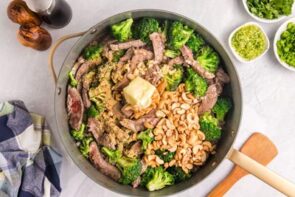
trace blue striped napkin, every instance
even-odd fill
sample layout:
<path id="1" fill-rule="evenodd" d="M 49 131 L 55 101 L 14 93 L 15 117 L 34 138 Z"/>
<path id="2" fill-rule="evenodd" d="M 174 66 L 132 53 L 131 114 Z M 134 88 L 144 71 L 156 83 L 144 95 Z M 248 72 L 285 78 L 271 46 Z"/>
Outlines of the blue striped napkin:
<path id="1" fill-rule="evenodd" d="M 61 191 L 59 175 L 62 159 L 61 155 L 51 147 L 50 130 L 43 116 L 33 113 L 29 113 L 22 101 L 12 101 L 8 102 L 0 102 L 0 196 L 19 197 L 51 197 L 59 196 Z"/>

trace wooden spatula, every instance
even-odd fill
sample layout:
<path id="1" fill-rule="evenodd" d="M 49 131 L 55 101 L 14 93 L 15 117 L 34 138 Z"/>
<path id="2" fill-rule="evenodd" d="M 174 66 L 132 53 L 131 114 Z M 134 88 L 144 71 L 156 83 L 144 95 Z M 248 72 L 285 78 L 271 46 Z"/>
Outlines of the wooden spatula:
<path id="1" fill-rule="evenodd" d="M 240 150 L 240 151 L 246 155 L 264 166 L 268 164 L 278 153 L 277 149 L 273 143 L 264 135 L 260 133 L 253 133 L 243 145 Z M 213 197 L 222 196 L 240 179 L 246 175 L 249 174 L 248 172 L 237 165 L 235 165 L 235 166 L 226 178 L 217 185 L 208 195 L 209 197 Z"/>

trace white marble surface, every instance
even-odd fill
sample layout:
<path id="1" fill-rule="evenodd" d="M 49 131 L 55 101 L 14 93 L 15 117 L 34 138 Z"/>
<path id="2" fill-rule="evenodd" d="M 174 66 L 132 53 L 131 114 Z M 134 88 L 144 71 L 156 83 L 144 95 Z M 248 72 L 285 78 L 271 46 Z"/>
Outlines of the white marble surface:
<path id="1" fill-rule="evenodd" d="M 253 131 L 259 131 L 266 134 L 276 145 L 279 150 L 279 155 L 269 164 L 270 168 L 290 180 L 295 181 L 295 100 L 295 74 L 280 66 L 273 55 L 272 47 L 267 54 L 260 59 L 248 65 L 237 62 L 230 52 L 241 80 L 243 95 L 243 116 L 238 137 L 234 145 L 237 149 Z M 227 38 L 230 32 L 237 26 L 252 19 L 248 16 L 243 8 L 241 0 L 147 0 L 143 1 L 137 0 L 68 0 L 73 10 L 73 19 L 67 27 L 57 30 L 50 30 L 54 41 L 59 37 L 65 34 L 85 30 L 99 21 L 112 15 L 124 11 L 139 8 L 154 8 L 170 10 L 184 15 L 197 21 L 209 29 L 224 45 L 228 52 Z M 16 30 L 18 26 L 10 22 L 6 15 L 6 7 L 9 1 L 4 0 L 0 2 L 0 61 L 0 100 L 22 99 L 30 110 L 46 115 L 56 137 L 57 131 L 54 122 L 53 102 L 54 84 L 48 71 L 47 62 L 48 51 L 38 52 L 22 46 L 16 41 Z M 65 153 L 58 139 L 56 139 L 58 145 L 64 154 L 64 159 L 61 177 L 63 191 L 62 196 L 73 196 L 77 197 L 84 196 L 119 196 L 96 184 L 84 175 L 73 163 Z M 252 176 L 246 176 L 228 192 L 225 196 L 281 196 L 283 195 Z M 174 196 L 203 196 L 228 173 L 232 166 L 230 161 L 226 160 L 208 177 L 197 186 Z M 63 45 L 58 51 L 55 64 L 60 65 L 65 56 L 76 40 L 72 40 Z M 275 24 L 261 24 L 272 41 L 280 22 Z"/>

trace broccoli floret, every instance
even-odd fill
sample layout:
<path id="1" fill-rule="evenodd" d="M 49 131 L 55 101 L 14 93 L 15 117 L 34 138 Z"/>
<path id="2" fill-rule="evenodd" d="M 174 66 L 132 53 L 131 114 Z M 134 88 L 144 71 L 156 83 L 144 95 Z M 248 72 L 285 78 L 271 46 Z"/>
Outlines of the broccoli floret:
<path id="1" fill-rule="evenodd" d="M 100 55 L 103 50 L 103 47 L 101 45 L 97 44 L 93 45 L 90 45 L 84 49 L 83 53 L 83 57 L 87 60 L 97 60 L 101 58 L 101 56 Z"/>
<path id="2" fill-rule="evenodd" d="M 119 182 L 126 185 L 130 184 L 140 176 L 141 170 L 141 164 L 139 160 L 135 158 L 130 158 L 122 155 L 121 151 L 117 150 L 112 150 L 106 147 L 104 147 L 100 150 L 107 156 L 108 156 L 110 162 L 115 163 L 117 167 L 120 171 L 122 176 Z"/>
<path id="3" fill-rule="evenodd" d="M 197 53 L 205 43 L 204 39 L 199 35 L 200 34 L 195 33 L 193 34 L 192 34 L 190 38 L 187 42 L 186 45 L 195 53 Z"/>
<path id="4" fill-rule="evenodd" d="M 87 117 L 89 117 L 93 118 L 97 117 L 100 113 L 96 108 L 94 105 L 92 105 L 87 109 L 86 113 Z"/>
<path id="5" fill-rule="evenodd" d="M 186 71 L 185 83 L 186 91 L 190 92 L 195 96 L 201 97 L 205 95 L 208 87 L 206 80 L 196 73 L 192 68 L 188 68 Z"/>
<path id="6" fill-rule="evenodd" d="M 72 71 L 71 70 L 68 74 L 70 80 L 70 84 L 72 87 L 76 87 L 78 85 L 78 81 L 76 80 Z"/>
<path id="7" fill-rule="evenodd" d="M 165 171 L 162 166 L 160 166 L 156 168 L 148 168 L 144 174 L 143 175 L 141 185 L 145 186 L 149 191 L 152 191 L 159 190 L 165 187 L 166 186 L 174 184 L 174 177 L 170 173 Z"/>
<path id="8" fill-rule="evenodd" d="M 226 115 L 231 108 L 232 107 L 232 103 L 230 99 L 229 98 L 225 98 L 219 97 L 217 101 L 212 110 L 212 111 L 216 116 L 216 118 L 220 121 L 224 121 L 224 119 Z"/>
<path id="9" fill-rule="evenodd" d="M 188 174 L 183 171 L 181 167 L 172 166 L 174 167 L 169 167 L 167 170 L 169 173 L 173 175 L 175 182 L 175 183 L 179 183 L 191 177 L 191 175 L 189 172 Z"/>
<path id="10" fill-rule="evenodd" d="M 217 53 L 212 48 L 208 46 L 205 46 L 201 48 L 196 58 L 199 64 L 208 71 L 212 73 L 214 73 L 217 71 L 219 63 L 220 63 L 220 59 Z"/>
<path id="11" fill-rule="evenodd" d="M 165 75 L 164 76 L 165 82 L 166 80 L 167 85 L 166 89 L 169 91 L 175 91 L 182 80 L 183 78 L 183 69 L 182 65 L 174 65 L 174 69 L 170 72 Z"/>
<path id="12" fill-rule="evenodd" d="M 175 152 L 171 152 L 166 150 L 161 150 L 159 149 L 155 151 L 155 154 L 159 156 L 159 158 L 163 160 L 165 162 L 169 162 L 174 158 Z"/>
<path id="13" fill-rule="evenodd" d="M 106 155 L 107 155 L 110 163 L 116 163 L 122 156 L 122 152 L 119 150 L 113 150 L 106 147 L 102 147 L 101 151 Z"/>
<path id="14" fill-rule="evenodd" d="M 123 50 L 117 50 L 119 51 L 115 51 L 113 54 L 113 58 L 112 61 L 116 63 L 119 62 L 120 58 L 125 54 L 125 51 Z"/>
<path id="15" fill-rule="evenodd" d="M 199 121 L 200 126 L 200 130 L 205 134 L 205 139 L 209 141 L 216 142 L 219 138 L 220 140 L 221 134 L 221 129 L 218 124 L 218 120 L 209 113 L 204 113 L 206 114 L 202 115 Z"/>
<path id="16" fill-rule="evenodd" d="M 169 25 L 169 21 L 167 20 L 166 20 L 165 21 L 161 23 L 161 31 L 166 40 L 167 40 L 168 36 Z"/>
<path id="17" fill-rule="evenodd" d="M 83 139 L 84 138 L 85 124 L 82 124 L 79 130 L 72 130 L 71 133 L 75 140 L 79 141 Z"/>
<path id="18" fill-rule="evenodd" d="M 147 149 L 148 144 L 150 144 L 154 139 L 152 134 L 152 130 L 150 129 L 145 129 L 147 130 L 143 131 L 137 135 L 137 139 L 142 141 L 142 149 L 145 150 Z"/>
<path id="19" fill-rule="evenodd" d="M 140 185 L 143 187 L 147 186 L 146 185 L 149 181 L 150 180 L 152 179 L 155 169 L 156 168 L 148 167 L 145 171 L 141 177 L 141 180 Z"/>
<path id="20" fill-rule="evenodd" d="M 180 51 L 177 51 L 168 49 L 166 50 L 165 50 L 164 54 L 165 56 L 170 58 L 174 58 L 180 55 Z"/>
<path id="21" fill-rule="evenodd" d="M 111 26 L 111 30 L 113 35 L 118 41 L 122 42 L 127 40 L 131 38 L 132 37 L 132 33 L 131 28 L 133 23 L 133 19 L 131 18 L 129 19 L 128 19 L 119 23 L 115 24 Z"/>
<path id="22" fill-rule="evenodd" d="M 169 36 L 169 44 L 171 48 L 176 49 L 176 50 L 181 48 L 182 46 L 186 44 L 186 43 L 189 39 L 193 32 L 193 30 L 189 28 L 189 27 L 178 21 L 174 21 L 171 25 L 169 29 L 168 38 Z"/>
<path id="23" fill-rule="evenodd" d="M 93 138 L 91 137 L 84 137 L 81 142 L 79 146 L 79 149 L 82 154 L 84 157 L 88 158 L 90 146 L 90 144 L 93 140 Z"/>
<path id="24" fill-rule="evenodd" d="M 133 34 L 134 38 L 139 39 L 146 43 L 150 43 L 149 35 L 153 33 L 153 32 L 157 32 L 160 30 L 159 25 L 160 27 L 158 20 L 153 18 L 143 18 L 139 20 L 133 28 Z"/>
<path id="25" fill-rule="evenodd" d="M 105 109 L 105 105 L 103 104 L 101 100 L 94 97 L 89 99 L 95 104 L 95 108 L 97 111 L 98 115 L 102 113 Z"/>

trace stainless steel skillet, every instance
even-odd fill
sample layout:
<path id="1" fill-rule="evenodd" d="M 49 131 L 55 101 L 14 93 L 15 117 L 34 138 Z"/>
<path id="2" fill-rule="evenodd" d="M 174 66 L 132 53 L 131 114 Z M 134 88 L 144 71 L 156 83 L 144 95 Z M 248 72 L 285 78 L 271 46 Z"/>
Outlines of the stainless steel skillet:
<path id="1" fill-rule="evenodd" d="M 204 179 L 217 168 L 217 167 L 225 158 L 229 159 L 251 173 L 282 192 L 290 196 L 295 196 L 295 187 L 291 184 L 271 171 L 257 163 L 238 151 L 231 147 L 237 135 L 242 113 L 242 97 L 239 79 L 234 66 L 231 60 L 223 46 L 218 41 L 210 32 L 196 22 L 181 15 L 161 10 L 133 10 L 110 17 L 100 22 L 85 32 L 69 35 L 62 38 L 52 47 L 49 59 L 49 63 L 56 85 L 55 97 L 54 104 L 56 121 L 59 135 L 64 146 L 70 156 L 74 162 L 87 176 L 100 185 L 115 192 L 122 194 L 136 196 L 160 196 L 174 194 L 178 192 L 183 191 L 197 184 Z M 68 80 L 68 73 L 84 48 L 91 42 L 102 38 L 107 32 L 108 27 L 113 24 L 130 17 L 135 19 L 141 17 L 149 17 L 147 16 L 163 19 L 178 20 L 183 22 L 194 29 L 204 37 L 206 41 L 217 50 L 222 59 L 222 63 L 224 68 L 230 76 L 231 80 L 230 84 L 226 86 L 225 91 L 233 100 L 234 104 L 234 108 L 227 118 L 225 128 L 222 137 L 217 146 L 216 154 L 210 157 L 204 166 L 199 169 L 192 178 L 179 184 L 167 187 L 159 191 L 149 192 L 143 189 L 134 189 L 129 186 L 125 186 L 117 183 L 102 174 L 92 166 L 90 162 L 83 157 L 78 150 L 73 139 L 70 134 L 66 109 L 66 91 Z M 61 68 L 57 77 L 54 70 L 53 61 L 53 55 L 57 47 L 66 39 L 81 36 L 81 38 L 77 41 L 69 52 Z"/>

